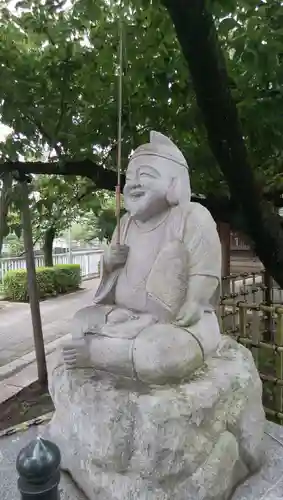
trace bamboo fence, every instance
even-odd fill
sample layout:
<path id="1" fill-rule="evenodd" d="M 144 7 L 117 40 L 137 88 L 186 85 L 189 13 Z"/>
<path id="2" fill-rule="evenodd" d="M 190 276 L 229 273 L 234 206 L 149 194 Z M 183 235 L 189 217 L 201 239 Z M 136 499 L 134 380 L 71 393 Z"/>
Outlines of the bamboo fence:
<path id="1" fill-rule="evenodd" d="M 264 270 L 262 273 L 231 275 L 223 278 L 222 285 L 223 291 L 218 312 L 221 332 L 232 337 L 251 350 L 263 384 L 263 402 L 267 418 L 283 425 L 283 292 Z"/>

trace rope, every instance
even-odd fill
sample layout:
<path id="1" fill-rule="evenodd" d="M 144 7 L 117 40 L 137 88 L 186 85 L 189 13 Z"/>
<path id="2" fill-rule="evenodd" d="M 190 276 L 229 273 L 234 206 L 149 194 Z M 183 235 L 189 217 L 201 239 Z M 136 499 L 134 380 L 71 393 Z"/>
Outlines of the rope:
<path id="1" fill-rule="evenodd" d="M 267 431 L 264 432 L 264 433 L 276 442 L 281 446 L 283 447 L 283 442 L 277 438 Z"/>
<path id="2" fill-rule="evenodd" d="M 11 436 L 17 434 L 17 433 L 25 431 L 34 426 L 38 426 L 43 424 L 46 423 L 51 420 L 53 414 L 52 412 L 39 417 L 37 417 L 29 421 L 24 422 L 18 425 L 0 431 L 0 438 Z"/>

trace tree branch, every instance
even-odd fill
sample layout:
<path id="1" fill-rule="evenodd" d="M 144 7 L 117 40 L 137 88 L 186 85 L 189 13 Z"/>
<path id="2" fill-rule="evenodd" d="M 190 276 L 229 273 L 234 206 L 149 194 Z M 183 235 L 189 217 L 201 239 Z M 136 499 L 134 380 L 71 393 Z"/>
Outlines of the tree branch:
<path id="1" fill-rule="evenodd" d="M 33 241 L 33 249 L 35 245 L 39 240 L 40 240 L 41 236 L 37 236 Z M 24 251 L 18 254 L 17 257 L 21 257 L 25 255 L 26 251 L 24 249 Z"/>
<path id="2" fill-rule="evenodd" d="M 221 51 L 216 30 L 211 12 L 207 10 L 207 0 L 162 0 L 163 4 L 167 9 L 175 26 L 177 36 L 185 58 L 188 64 L 196 95 L 198 105 L 202 113 L 207 132 L 208 141 L 211 149 L 228 183 L 232 198 L 237 201 L 239 207 L 244 216 L 249 235 L 254 242 L 257 255 L 278 284 L 283 287 L 283 234 L 281 226 L 281 218 L 270 209 L 264 201 L 262 191 L 256 183 L 243 137 L 243 133 L 237 111 L 236 105 L 232 98 L 225 61 Z"/>
<path id="3" fill-rule="evenodd" d="M 69 161 L 62 158 L 60 163 L 58 162 L 16 162 L 8 161 L 0 164 L 0 174 L 15 171 L 26 174 L 41 174 L 52 175 L 75 176 L 79 176 L 86 177 L 92 180 L 98 189 L 114 190 L 117 182 L 115 171 L 104 168 L 101 164 L 96 163 L 88 159 L 84 160 L 77 160 Z"/>
<path id="4" fill-rule="evenodd" d="M 58 121 L 56 126 L 55 129 L 54 137 L 57 137 L 61 129 L 64 116 L 67 110 L 68 106 L 65 97 L 67 85 L 68 80 L 69 82 L 70 75 L 70 71 L 68 67 L 68 64 L 71 59 L 72 58 L 68 56 L 68 44 L 67 47 L 66 52 L 66 56 L 63 62 L 63 73 L 61 87 L 60 109 L 60 113 Z"/>
<path id="5" fill-rule="evenodd" d="M 27 115 L 22 117 L 25 118 L 31 122 L 32 124 L 36 126 L 39 131 L 46 140 L 51 148 L 54 148 L 59 159 L 62 155 L 62 150 L 55 139 L 47 132 L 40 121 L 34 116 Z"/>

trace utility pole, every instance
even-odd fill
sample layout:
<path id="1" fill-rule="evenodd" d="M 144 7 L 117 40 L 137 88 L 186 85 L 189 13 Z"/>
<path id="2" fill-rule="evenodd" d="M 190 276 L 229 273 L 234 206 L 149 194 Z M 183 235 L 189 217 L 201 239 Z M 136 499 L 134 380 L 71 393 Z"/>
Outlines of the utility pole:
<path id="1" fill-rule="evenodd" d="M 26 259 L 27 275 L 29 300 L 31 313 L 35 349 L 38 375 L 38 380 L 41 385 L 47 385 L 47 369 L 43 335 L 40 311 L 38 288 L 37 287 L 35 262 L 33 248 L 32 227 L 29 203 L 28 180 L 25 176 L 25 179 L 21 180 L 21 192 L 22 202 L 21 206 L 22 212 L 22 219 L 24 242 Z"/>

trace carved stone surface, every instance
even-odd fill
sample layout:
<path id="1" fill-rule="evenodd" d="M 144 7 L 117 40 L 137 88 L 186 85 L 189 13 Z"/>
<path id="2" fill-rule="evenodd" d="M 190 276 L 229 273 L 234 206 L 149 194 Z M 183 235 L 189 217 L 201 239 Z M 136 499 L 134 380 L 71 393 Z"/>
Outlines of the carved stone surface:
<path id="1" fill-rule="evenodd" d="M 63 467 L 68 470 L 90 500 L 207 500 L 227 500 L 235 485 L 257 469 L 261 462 L 261 445 L 265 420 L 261 402 L 262 387 L 250 351 L 224 336 L 216 353 L 208 357 L 205 365 L 197 371 L 192 380 L 176 385 L 151 386 L 108 374 L 98 373 L 90 369 L 66 371 L 62 365 L 55 368 L 50 390 L 57 410 L 49 428 L 48 436 L 58 444 L 62 453 Z"/>
<path id="2" fill-rule="evenodd" d="M 124 199 L 127 212 L 121 221 L 119 243 L 116 228 L 110 246 L 105 252 L 102 262 L 102 279 L 94 300 L 94 305 L 83 309 L 76 314 L 72 328 L 72 341 L 63 347 L 64 361 L 68 369 L 92 366 L 96 369 L 130 377 L 145 383 L 162 384 L 187 378 L 200 368 L 208 355 L 215 351 L 220 340 L 220 332 L 215 310 L 219 297 L 221 274 L 221 247 L 216 225 L 209 212 L 202 205 L 190 201 L 191 190 L 188 165 L 182 153 L 170 139 L 156 132 L 152 132 L 149 144 L 142 145 L 133 153 L 128 166 L 124 191 Z"/>

